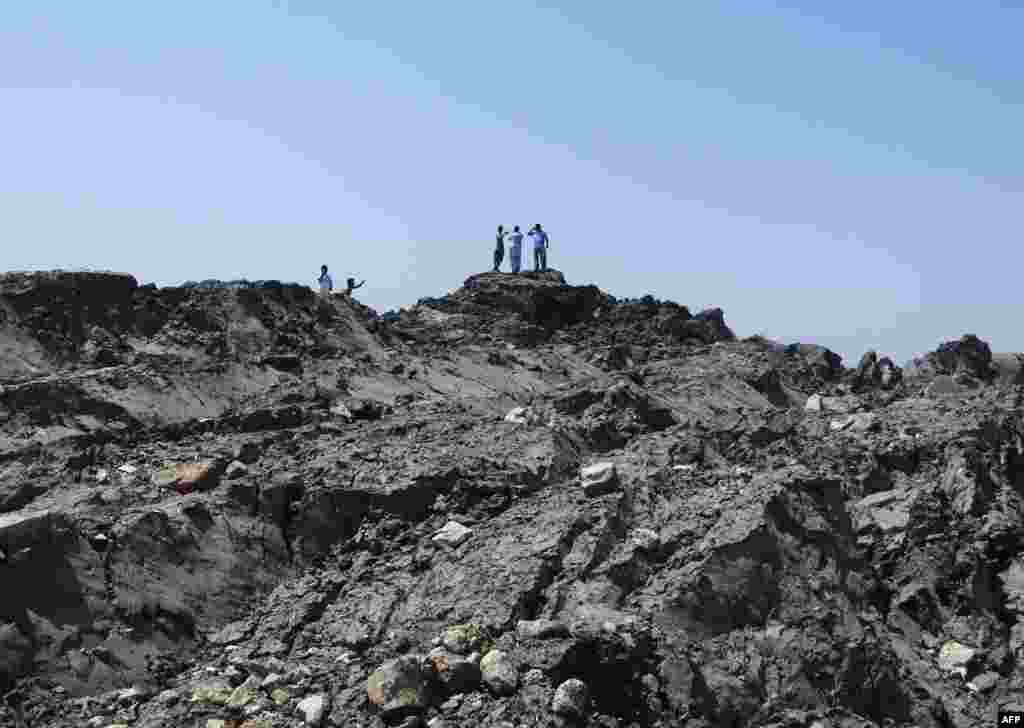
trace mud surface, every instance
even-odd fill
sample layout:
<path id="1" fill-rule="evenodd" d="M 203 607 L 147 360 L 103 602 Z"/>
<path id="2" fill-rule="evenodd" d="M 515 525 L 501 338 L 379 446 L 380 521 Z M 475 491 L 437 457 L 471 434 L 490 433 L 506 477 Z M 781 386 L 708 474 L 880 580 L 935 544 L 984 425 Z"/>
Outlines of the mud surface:
<path id="1" fill-rule="evenodd" d="M 694 314 L 671 301 L 616 299 L 594 286 L 568 285 L 560 273 L 472 276 L 454 293 L 382 316 L 342 296 L 325 301 L 307 288 L 267 281 L 155 289 L 120 274 L 56 272 L 0 275 L 0 681 L 7 696 L 0 725 L 261 728 L 294 727 L 747 726 L 963 728 L 993 724 L 997 708 L 1019 706 L 1024 687 L 1024 454 L 1020 356 L 996 353 L 974 335 L 945 343 L 904 371 L 872 351 L 851 369 L 822 347 L 736 339 L 718 309 Z"/>

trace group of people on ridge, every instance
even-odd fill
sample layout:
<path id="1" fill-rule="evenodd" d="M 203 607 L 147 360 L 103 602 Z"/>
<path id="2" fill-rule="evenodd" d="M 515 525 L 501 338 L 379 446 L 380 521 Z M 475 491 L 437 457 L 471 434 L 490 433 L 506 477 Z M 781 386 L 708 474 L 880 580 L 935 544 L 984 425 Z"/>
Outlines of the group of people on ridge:
<path id="1" fill-rule="evenodd" d="M 325 297 L 330 295 L 333 291 L 333 280 L 328 271 L 327 265 L 321 265 L 321 273 L 318 280 L 321 295 Z M 347 278 L 347 287 L 342 291 L 342 295 L 347 296 L 351 296 L 352 291 L 365 285 L 365 279 L 356 285 L 354 277 Z"/>
<path id="2" fill-rule="evenodd" d="M 494 264 L 493 271 L 498 272 L 503 261 L 505 250 L 505 238 L 510 242 L 509 255 L 512 273 L 517 274 L 521 269 L 522 243 L 524 235 L 520 232 L 520 228 L 517 224 L 511 233 L 505 233 L 503 225 L 499 225 L 497 229 L 496 246 L 494 252 Z M 538 222 L 530 231 L 527 236 L 528 242 L 532 247 L 534 256 L 534 270 L 539 271 L 547 271 L 547 249 L 549 245 L 548 235 Z"/>
<path id="3" fill-rule="evenodd" d="M 493 271 L 498 272 L 504 259 L 506 237 L 510 243 L 509 256 L 512 273 L 517 274 L 522 270 L 522 243 L 524 236 L 520 231 L 520 227 L 516 225 L 511 233 L 506 233 L 502 224 L 497 228 L 496 245 L 493 257 Z M 547 271 L 547 250 L 549 246 L 549 239 L 547 234 L 539 223 L 532 227 L 527 235 L 528 243 L 533 248 L 534 270 L 538 272 Z M 328 297 L 333 293 L 333 280 L 326 265 L 322 265 L 318 282 L 321 296 Z M 354 278 L 350 277 L 346 280 L 347 286 L 341 293 L 345 296 L 351 296 L 352 292 L 365 284 L 365 279 L 356 284 Z"/>

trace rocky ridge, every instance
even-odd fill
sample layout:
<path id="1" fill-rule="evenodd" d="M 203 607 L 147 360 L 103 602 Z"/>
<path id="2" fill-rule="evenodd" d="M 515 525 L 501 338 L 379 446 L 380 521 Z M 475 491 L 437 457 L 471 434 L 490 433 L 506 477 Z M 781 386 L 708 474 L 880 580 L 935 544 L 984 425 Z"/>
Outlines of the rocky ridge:
<path id="1" fill-rule="evenodd" d="M 473 276 L 451 294 L 382 316 L 342 296 L 324 300 L 305 287 L 270 281 L 205 282 L 161 290 L 120 274 L 55 272 L 0 275 L 0 569 L 6 589 L 0 631 L 0 677 L 9 696 L 0 725 L 261 728 L 309 726 L 584 726 L 961 727 L 992 724 L 998 707 L 1015 705 L 1024 683 L 1018 657 L 1024 645 L 1024 457 L 1020 360 L 969 334 L 902 368 L 870 351 L 850 370 L 827 348 L 736 338 L 717 309 L 694 314 L 672 301 L 616 299 L 594 286 L 570 286 L 560 273 Z"/>

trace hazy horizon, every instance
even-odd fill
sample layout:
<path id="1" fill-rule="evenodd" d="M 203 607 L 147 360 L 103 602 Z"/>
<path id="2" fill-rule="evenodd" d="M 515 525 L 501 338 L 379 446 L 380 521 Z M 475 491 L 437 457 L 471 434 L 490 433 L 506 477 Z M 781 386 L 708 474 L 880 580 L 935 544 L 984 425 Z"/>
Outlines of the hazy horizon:
<path id="1" fill-rule="evenodd" d="M 903 361 L 971 332 L 999 351 L 1024 351 L 1014 314 L 1021 247 L 1003 242 L 1024 207 L 1022 69 L 1017 37 L 1024 11 L 993 0 L 953 8 L 920 2 L 843 5 L 797 2 L 650 3 L 631 8 L 576 2 L 484 6 L 464 1 L 414 5 L 379 3 L 339 7 L 326 1 L 186 3 L 150 7 L 116 0 L 99 6 L 52 1 L 4 8 L 0 30 L 0 131 L 6 147 L 0 214 L 6 225 L 2 269 L 106 268 L 165 286 L 209 278 L 281 279 L 312 285 L 323 262 L 340 282 L 350 275 L 367 281 L 358 298 L 380 312 L 453 290 L 469 275 L 488 269 L 495 226 L 542 222 L 551 236 L 550 264 L 575 283 L 593 283 L 619 298 L 653 295 L 698 309 L 719 306 L 737 335 L 822 344 L 841 354 L 849 367 L 869 348 Z"/>

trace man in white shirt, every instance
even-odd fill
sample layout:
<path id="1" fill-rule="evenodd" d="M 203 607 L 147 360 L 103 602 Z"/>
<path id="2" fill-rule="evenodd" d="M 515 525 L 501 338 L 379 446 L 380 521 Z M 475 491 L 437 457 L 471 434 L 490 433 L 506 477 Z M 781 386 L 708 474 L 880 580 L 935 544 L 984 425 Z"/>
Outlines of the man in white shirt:
<path id="1" fill-rule="evenodd" d="M 333 282 L 326 265 L 321 265 L 321 274 L 318 280 L 321 295 L 325 297 L 329 296 L 333 289 Z"/>
<path id="2" fill-rule="evenodd" d="M 516 225 L 513 232 L 507 236 L 510 243 L 509 254 L 512 273 L 519 273 L 521 266 L 522 244 L 523 235 L 518 225 Z"/>
<path id="3" fill-rule="evenodd" d="M 541 225 L 538 222 L 534 227 L 529 236 L 533 244 L 535 272 L 547 271 L 546 251 L 548 247 L 548 236 L 542 229 Z"/>

